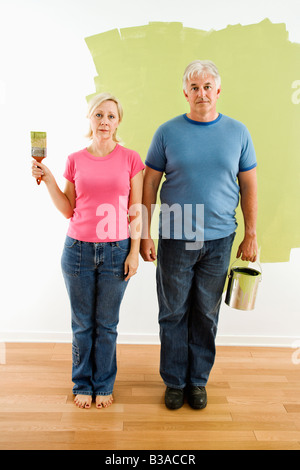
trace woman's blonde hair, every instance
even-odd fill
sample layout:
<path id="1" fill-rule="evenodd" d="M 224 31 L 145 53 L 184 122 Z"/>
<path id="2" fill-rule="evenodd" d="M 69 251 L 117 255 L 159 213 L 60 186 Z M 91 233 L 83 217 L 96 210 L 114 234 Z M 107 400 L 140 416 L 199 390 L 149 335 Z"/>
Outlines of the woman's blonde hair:
<path id="1" fill-rule="evenodd" d="M 104 92 L 93 97 L 88 103 L 87 118 L 90 118 L 97 107 L 102 103 L 106 101 L 113 101 L 117 106 L 119 119 L 119 123 L 121 123 L 123 116 L 123 109 L 121 104 L 119 100 L 111 94 L 106 92 Z M 89 124 L 89 129 L 86 135 L 86 137 L 91 139 L 93 135 L 92 130 L 90 125 Z M 116 142 L 120 142 L 120 140 L 117 136 L 117 128 L 113 135 L 113 140 Z"/>

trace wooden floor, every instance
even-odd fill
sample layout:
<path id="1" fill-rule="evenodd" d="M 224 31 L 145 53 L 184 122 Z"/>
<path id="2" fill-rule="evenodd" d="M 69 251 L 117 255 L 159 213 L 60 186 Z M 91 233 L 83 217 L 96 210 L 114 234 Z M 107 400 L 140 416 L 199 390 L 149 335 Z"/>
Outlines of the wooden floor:
<path id="1" fill-rule="evenodd" d="M 24 450 L 33 449 L 86 450 L 90 449 L 115 450 L 183 450 L 220 449 L 273 449 L 300 450 L 300 366 L 295 359 L 295 350 L 280 348 L 218 347 L 216 362 L 207 388 L 209 401 L 206 410 L 192 410 L 186 402 L 180 410 L 167 410 L 163 404 L 165 388 L 158 373 L 159 346 L 149 345 L 118 345 L 118 372 L 114 396 L 114 404 L 108 409 L 96 410 L 94 402 L 90 410 L 80 410 L 73 403 L 71 376 L 71 346 L 67 344 L 15 344 L 9 343 L 0 345 L 0 450 Z"/>

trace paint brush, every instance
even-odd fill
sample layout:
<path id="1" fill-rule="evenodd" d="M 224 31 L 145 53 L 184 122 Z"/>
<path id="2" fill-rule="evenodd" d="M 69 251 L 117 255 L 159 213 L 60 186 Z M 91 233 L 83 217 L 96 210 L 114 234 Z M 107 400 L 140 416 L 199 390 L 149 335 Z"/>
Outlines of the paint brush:
<path id="1" fill-rule="evenodd" d="M 31 132 L 31 155 L 37 162 L 41 162 L 47 155 L 47 136 L 46 132 Z M 41 180 L 41 178 L 37 178 L 36 180 L 38 185 L 40 184 Z"/>

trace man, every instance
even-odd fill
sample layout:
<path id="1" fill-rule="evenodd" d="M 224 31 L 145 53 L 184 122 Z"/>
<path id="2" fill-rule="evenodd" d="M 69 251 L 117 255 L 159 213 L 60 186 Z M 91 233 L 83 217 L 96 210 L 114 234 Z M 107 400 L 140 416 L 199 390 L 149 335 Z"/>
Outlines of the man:
<path id="1" fill-rule="evenodd" d="M 156 260 L 155 246 L 150 236 L 151 205 L 155 203 L 160 182 L 164 172 L 166 177 L 160 194 L 163 210 L 160 215 L 160 234 L 157 261 L 157 285 L 161 347 L 160 372 L 166 386 L 165 403 L 169 409 L 179 409 L 183 404 L 185 390 L 191 408 L 202 409 L 207 405 L 206 384 L 215 359 L 215 343 L 220 305 L 227 274 L 236 227 L 235 212 L 240 196 L 245 229 L 244 238 L 239 246 L 237 254 L 242 260 L 255 261 L 257 253 L 256 228 L 257 199 L 256 162 L 255 152 L 249 132 L 243 124 L 216 111 L 216 104 L 221 92 L 220 79 L 216 66 L 211 61 L 194 61 L 186 68 L 183 79 L 184 94 L 189 105 L 189 113 L 178 116 L 160 126 L 154 136 L 147 156 L 144 183 L 143 205 L 147 208 L 149 218 L 141 245 L 141 255 L 146 262 Z M 187 218 L 184 212 L 186 207 L 193 208 L 188 212 L 194 235 L 194 241 L 185 232 Z M 164 233 L 165 213 L 169 206 L 170 230 Z M 197 217 L 197 210 L 200 206 L 204 208 L 204 232 L 202 218 Z M 177 207 L 182 208 L 182 224 L 174 214 Z M 200 244 L 198 234 L 204 235 Z"/>

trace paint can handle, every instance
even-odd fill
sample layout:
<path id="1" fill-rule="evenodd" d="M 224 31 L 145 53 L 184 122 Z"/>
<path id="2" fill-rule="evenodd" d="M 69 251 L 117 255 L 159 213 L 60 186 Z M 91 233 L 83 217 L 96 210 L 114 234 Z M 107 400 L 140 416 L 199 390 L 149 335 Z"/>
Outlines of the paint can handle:
<path id="1" fill-rule="evenodd" d="M 239 261 L 239 258 L 235 260 L 231 265 L 229 269 L 228 277 L 230 278 L 231 277 L 231 273 L 230 275 L 233 265 Z M 261 277 L 260 282 L 262 279 L 262 268 L 259 262 L 257 261 L 253 262 L 255 263 L 249 262 L 249 263 L 253 264 L 257 264 L 259 266 L 260 270 Z"/>

